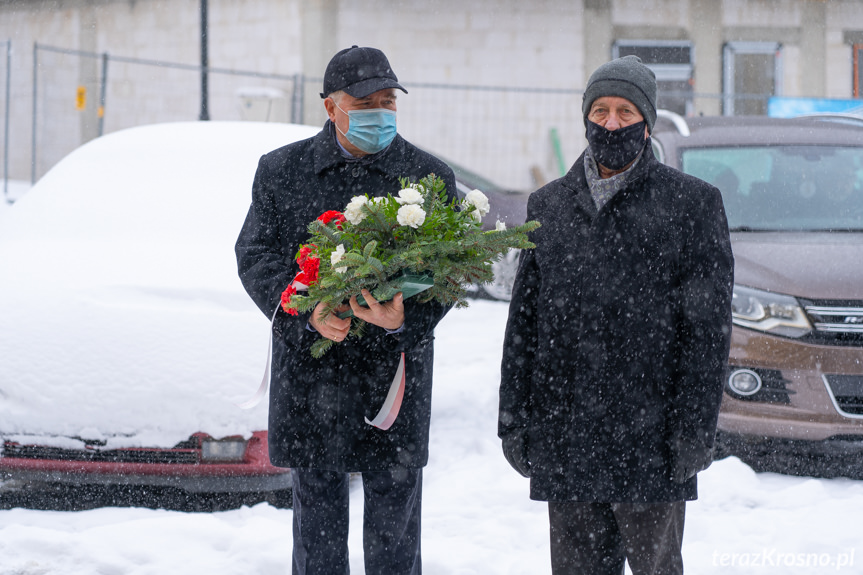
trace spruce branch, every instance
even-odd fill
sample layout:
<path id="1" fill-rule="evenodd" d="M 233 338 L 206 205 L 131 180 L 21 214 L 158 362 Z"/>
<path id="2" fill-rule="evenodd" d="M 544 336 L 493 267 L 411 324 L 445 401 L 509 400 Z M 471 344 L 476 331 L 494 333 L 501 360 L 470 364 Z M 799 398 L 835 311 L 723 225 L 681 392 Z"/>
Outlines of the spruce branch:
<path id="1" fill-rule="evenodd" d="M 432 286 L 414 297 L 421 303 L 432 301 L 458 307 L 466 307 L 467 285 L 493 281 L 492 263 L 500 260 L 510 249 L 530 249 L 534 246 L 527 235 L 539 227 L 539 222 L 530 222 L 506 229 L 483 231 L 475 215 L 484 198 L 460 200 L 448 197 L 444 180 L 431 174 L 414 183 L 405 178 L 400 179 L 402 187 L 415 190 L 408 194 L 365 199 L 352 213 L 352 220 L 326 224 L 317 219 L 308 225 L 310 237 L 305 245 L 314 249 L 311 257 L 319 258 L 318 278 L 312 278 L 305 295 L 293 295 L 287 305 L 299 311 L 312 310 L 321 302 L 324 315 L 334 313 L 353 296 L 358 296 L 367 288 L 378 301 L 384 301 L 401 289 L 403 274 L 420 274 L 432 277 Z M 415 227 L 399 224 L 396 218 L 402 203 L 416 201 L 417 191 L 423 198 L 418 204 L 424 212 L 424 220 Z M 314 357 L 321 357 L 334 344 L 328 340 L 321 340 L 313 348 Z M 351 337 L 361 337 L 367 325 L 355 317 L 352 321 Z"/>

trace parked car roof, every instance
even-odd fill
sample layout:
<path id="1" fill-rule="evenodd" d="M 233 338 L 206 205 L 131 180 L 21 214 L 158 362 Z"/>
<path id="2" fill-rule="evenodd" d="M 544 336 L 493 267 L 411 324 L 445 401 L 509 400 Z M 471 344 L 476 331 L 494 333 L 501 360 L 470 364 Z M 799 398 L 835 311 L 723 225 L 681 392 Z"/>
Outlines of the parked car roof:
<path id="1" fill-rule="evenodd" d="M 694 147 L 705 146 L 730 146 L 790 143 L 794 142 L 802 144 L 836 144 L 861 145 L 861 126 L 854 123 L 828 122 L 815 117 L 789 118 L 774 118 L 763 116 L 702 116 L 681 118 L 690 132 L 688 136 L 682 134 L 668 116 L 659 116 L 654 127 L 654 135 L 662 133 L 661 143 L 673 150 L 678 146 Z"/>

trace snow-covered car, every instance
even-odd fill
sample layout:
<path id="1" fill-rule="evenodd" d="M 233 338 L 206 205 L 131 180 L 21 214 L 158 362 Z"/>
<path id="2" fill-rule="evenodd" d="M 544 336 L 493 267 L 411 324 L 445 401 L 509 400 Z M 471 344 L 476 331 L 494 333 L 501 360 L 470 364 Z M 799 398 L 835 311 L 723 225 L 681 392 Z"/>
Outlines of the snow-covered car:
<path id="1" fill-rule="evenodd" d="M 251 397 L 265 372 L 269 323 L 247 296 L 237 276 L 233 247 L 248 208 L 257 161 L 263 153 L 319 132 L 319 128 L 284 124 L 196 122 L 145 126 L 112 133 L 84 145 L 62 160 L 6 212 L 0 234 L 0 476 L 24 482 L 55 482 L 79 484 L 172 486 L 192 492 L 247 492 L 290 493 L 290 474 L 268 463 L 266 400 L 246 411 L 235 405 Z"/>
<path id="2" fill-rule="evenodd" d="M 844 117 L 792 119 L 757 117 L 708 117 L 684 118 L 664 113 L 657 122 L 653 136 L 657 156 L 668 164 L 715 184 L 722 192 L 735 258 L 735 282 L 732 306 L 733 325 L 731 347 L 717 437 L 719 455 L 736 455 L 757 469 L 824 476 L 843 475 L 863 478 L 863 271 L 863 121 Z"/>

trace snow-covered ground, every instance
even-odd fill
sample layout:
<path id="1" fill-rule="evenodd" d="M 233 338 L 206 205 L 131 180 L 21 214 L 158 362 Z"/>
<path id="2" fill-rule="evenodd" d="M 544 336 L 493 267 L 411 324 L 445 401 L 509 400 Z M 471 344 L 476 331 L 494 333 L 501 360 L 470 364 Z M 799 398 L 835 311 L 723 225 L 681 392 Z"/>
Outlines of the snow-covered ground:
<path id="1" fill-rule="evenodd" d="M 506 304 L 475 300 L 468 309 L 452 311 L 437 329 L 434 395 L 430 465 L 425 469 L 423 536 L 424 572 L 428 575 L 534 575 L 550 572 L 545 504 L 528 500 L 528 483 L 506 465 L 496 437 L 497 393 L 500 351 L 507 310 Z M 209 513 L 193 513 L 135 508 L 105 508 L 80 512 L 37 511 L 17 508 L 0 512 L 0 575 L 145 575 L 186 574 L 233 575 L 242 573 L 283 574 L 290 571 L 291 511 L 261 504 L 232 511 Z M 863 550 L 858 519 L 863 508 L 863 482 L 841 479 L 816 479 L 757 474 L 735 458 L 719 461 L 699 476 L 700 500 L 689 504 L 684 539 L 684 556 L 687 575 L 723 573 L 777 573 L 786 574 L 863 573 Z M 361 487 L 353 485 L 350 550 L 352 573 L 362 574 Z"/>
<path id="2" fill-rule="evenodd" d="M 6 192 L 6 199 L 13 202 L 24 194 L 31 186 L 30 181 L 9 179 L 7 184 L 5 180 L 0 180 L 0 189 L 4 189 Z"/>
<path id="3" fill-rule="evenodd" d="M 11 179 L 6 182 L 0 178 L 0 220 L 13 202 L 24 195 L 31 185 L 28 181 L 16 180 Z"/>
<path id="4" fill-rule="evenodd" d="M 115 184 L 110 178 L 122 159 L 118 142 L 133 141 L 122 135 L 89 144 L 103 167 L 83 163 L 51 176 L 64 187 L 56 195 L 39 197 L 39 190 L 16 181 L 11 198 L 27 197 L 13 210 L 0 201 L 0 235 L 22 238 L 15 250 L 5 250 L 0 269 L 17 258 L 33 264 L 18 267 L 32 277 L 44 273 L 50 282 L 27 281 L 48 286 L 52 299 L 62 287 L 63 308 L 39 306 L 30 314 L 2 299 L 0 322 L 0 374 L 10 374 L 0 395 L 0 423 L 48 429 L 66 419 L 111 431 L 117 418 L 187 425 L 202 429 L 211 423 L 252 417 L 265 422 L 265 406 L 244 415 L 227 400 L 199 399 L 180 422 L 163 407 L 164 395 L 145 393 L 153 382 L 146 380 L 135 388 L 136 410 L 119 413 L 80 404 L 85 393 L 64 393 L 71 375 L 54 369 L 57 390 L 45 398 L 30 392 L 31 367 L 47 374 L 51 360 L 63 367 L 106 369 L 104 362 L 61 363 L 75 357 L 91 357 L 94 345 L 81 339 L 72 298 L 82 294 L 88 333 L 120 356 L 136 347 L 113 336 L 106 309 L 115 307 L 127 326 L 160 314 L 174 319 L 173 337 L 198 324 L 229 352 L 240 367 L 224 376 L 249 382 L 226 395 L 238 401 L 252 395 L 264 362 L 267 324 L 255 309 L 248 320 L 237 311 L 251 306 L 238 284 L 230 248 L 244 215 L 258 150 L 244 150 L 244 172 L 219 173 L 238 155 L 230 150 L 218 157 L 219 143 L 188 145 L 181 125 L 169 142 L 150 141 L 147 130 L 136 131 L 148 162 L 160 151 L 159 170 L 121 171 Z M 437 331 L 430 463 L 424 472 L 423 551 L 425 575 L 532 575 L 550 572 L 546 505 L 528 500 L 528 483 L 506 465 L 496 434 L 500 353 L 507 311 L 504 303 L 475 300 L 468 309 L 451 311 Z M 20 508 L 0 510 L 0 575 L 189 575 L 282 574 L 290 572 L 291 511 L 261 504 L 230 511 L 197 513 L 136 508 L 105 508 L 76 512 L 42 511 Z M 700 474 L 700 500 L 689 505 L 684 540 L 686 574 L 741 573 L 779 573 L 786 574 L 863 573 L 863 547 L 858 519 L 863 511 L 863 481 L 814 479 L 757 474 L 736 459 L 725 459 Z M 119 286 L 146 285 L 170 277 L 170 289 L 149 290 L 124 299 L 105 289 L 114 285 L 124 257 L 122 240 L 144 222 L 160 221 L 186 207 L 184 197 L 203 193 L 218 201 L 191 205 L 206 205 L 206 214 L 185 235 L 208 238 L 206 245 L 220 256 L 209 267 L 190 269 L 166 265 L 168 253 L 152 258 L 153 241 L 147 258 L 132 259 L 137 276 Z M 353 484 L 350 545 L 352 573 L 362 574 L 361 485 Z M 210 301 L 232 304 L 203 306 L 179 288 L 188 277 L 205 283 Z M 268 125 L 253 140 L 266 152 L 287 138 Z M 122 225 L 84 247 L 70 242 L 73 232 L 96 234 L 115 221 Z M 97 256 L 81 256 L 116 249 L 119 257 L 101 258 L 113 264 L 81 272 Z M 39 252 L 40 243 L 26 238 L 55 234 L 58 248 Z M 0 295 L 27 292 L 10 288 L 15 279 L 0 273 Z M 217 181 L 185 185 L 194 167 Z M 175 361 L 164 351 L 162 365 L 181 365 L 190 358 L 182 346 Z M 101 211 L 113 206 L 138 218 L 106 218 Z M 132 396 L 127 380 L 110 388 L 127 399 Z M 61 396 L 70 399 L 59 407 L 71 417 L 52 416 Z M 77 292 L 66 286 L 75 271 Z M 162 240 L 171 230 L 163 226 L 155 236 Z M 90 294 L 105 316 L 94 314 Z M 145 305 L 147 313 L 137 313 L 131 305 Z M 71 344 L 79 345 L 80 354 L 69 354 Z M 218 373 L 206 382 L 212 392 Z M 189 429 L 171 430 L 187 438 Z M 73 176 L 87 185 L 72 186 Z M 162 431 L 169 445 L 176 440 Z M 57 267 L 45 265 L 49 255 Z M 214 216 L 226 210 L 224 221 Z M 220 329 L 206 327 L 221 322 Z"/>

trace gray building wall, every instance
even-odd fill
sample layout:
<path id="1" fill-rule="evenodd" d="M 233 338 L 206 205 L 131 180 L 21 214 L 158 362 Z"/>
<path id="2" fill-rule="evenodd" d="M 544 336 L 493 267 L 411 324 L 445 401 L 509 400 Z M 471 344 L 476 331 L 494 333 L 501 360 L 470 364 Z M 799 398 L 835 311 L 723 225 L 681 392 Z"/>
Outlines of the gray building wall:
<path id="1" fill-rule="evenodd" d="M 320 125 L 324 119 L 317 80 L 298 85 L 302 108 L 294 106 L 294 75 L 319 79 L 332 53 L 353 43 L 383 48 L 410 94 L 399 99 L 399 130 L 410 140 L 446 158 L 455 159 L 507 187 L 526 188 L 559 175 L 561 157 L 568 166 L 584 146 L 579 94 L 593 68 L 608 60 L 615 40 L 684 40 L 694 45 L 692 114 L 722 113 L 723 49 L 729 42 L 776 42 L 782 48 L 781 90 L 787 96 L 850 98 L 852 93 L 851 44 L 863 36 L 863 0 L 536 0 L 529 3 L 513 0 L 244 0 L 209 0 L 209 64 L 221 70 L 250 70 L 281 77 L 271 78 L 214 73 L 210 75 L 210 117 L 216 121 L 265 117 L 282 121 L 297 109 L 305 123 Z M 108 55 L 187 64 L 183 71 L 109 59 L 106 108 L 101 124 L 105 133 L 144 123 L 198 119 L 200 104 L 200 74 L 193 69 L 200 61 L 199 0 L 33 0 L 0 3 L 0 40 L 12 40 L 10 177 L 29 180 L 32 166 L 33 43 Z M 98 134 L 101 59 L 39 50 L 36 103 L 36 175 L 41 175 L 69 151 Z M 85 110 L 75 110 L 75 88 L 85 85 L 88 95 Z M 443 86 L 490 86 L 519 88 L 523 91 L 448 89 Z"/>

